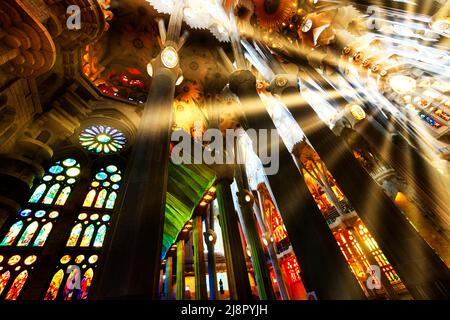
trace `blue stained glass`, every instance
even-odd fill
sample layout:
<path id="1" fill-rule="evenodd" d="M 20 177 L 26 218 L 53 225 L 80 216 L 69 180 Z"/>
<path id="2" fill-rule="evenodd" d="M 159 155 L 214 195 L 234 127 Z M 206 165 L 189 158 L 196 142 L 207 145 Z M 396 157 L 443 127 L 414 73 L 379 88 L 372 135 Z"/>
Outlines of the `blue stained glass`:
<path id="1" fill-rule="evenodd" d="M 100 227 L 97 232 L 94 243 L 94 247 L 102 247 L 103 245 L 104 240 L 106 232 L 106 226 L 104 225 Z"/>
<path id="2" fill-rule="evenodd" d="M 35 215 L 36 218 L 41 218 L 41 217 L 45 216 L 46 212 L 47 211 L 41 210 L 40 210 L 36 212 Z"/>
<path id="3" fill-rule="evenodd" d="M 26 210 L 22 210 L 20 214 L 22 217 L 26 217 L 30 215 L 32 211 L 29 209 L 24 209 Z"/>
<path id="4" fill-rule="evenodd" d="M 58 174 L 62 172 L 63 171 L 63 167 L 59 165 L 55 165 L 51 167 L 50 166 L 49 172 L 53 174 Z"/>
<path id="5" fill-rule="evenodd" d="M 117 196 L 116 192 L 111 192 L 108 198 L 106 203 L 106 207 L 104 208 L 109 209 L 113 209 L 114 207 Z"/>
<path id="6" fill-rule="evenodd" d="M 103 172 L 98 172 L 100 173 L 97 173 L 95 177 L 96 177 L 96 179 L 101 181 L 106 179 L 108 176 L 107 174 Z"/>
<path id="7" fill-rule="evenodd" d="M 41 198 L 47 187 L 45 184 L 42 184 L 38 186 L 31 197 L 30 196 L 29 202 L 32 203 L 37 203 Z"/>

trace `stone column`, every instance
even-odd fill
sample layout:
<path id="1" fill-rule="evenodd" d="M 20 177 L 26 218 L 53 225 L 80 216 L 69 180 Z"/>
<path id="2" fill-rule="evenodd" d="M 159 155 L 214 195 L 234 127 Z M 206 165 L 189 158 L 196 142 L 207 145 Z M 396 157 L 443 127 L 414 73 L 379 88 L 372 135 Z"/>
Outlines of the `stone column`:
<path id="1" fill-rule="evenodd" d="M 319 299 L 365 299 L 364 295 L 342 254 L 326 222 L 313 199 L 289 151 L 279 137 L 278 141 L 271 141 L 279 146 L 279 170 L 277 174 L 267 176 L 286 228 L 294 251 L 298 259 L 303 283 L 309 291 L 315 291 Z M 242 70 L 232 73 L 230 80 L 230 88 L 239 98 L 246 114 L 247 128 L 276 130 L 272 120 L 268 114 L 266 108 L 260 99 L 256 91 L 256 79 L 250 71 Z"/>
<path id="2" fill-rule="evenodd" d="M 176 267 L 176 300 L 184 300 L 185 298 L 185 240 L 179 240 L 177 245 L 176 252 L 177 256 Z"/>
<path id="3" fill-rule="evenodd" d="M 322 122 L 313 109 L 302 97 L 296 87 L 290 85 L 284 75 L 278 75 L 271 84 L 272 93 L 277 91 L 313 146 L 364 223 L 370 231 L 406 286 L 413 297 L 419 299 L 441 299 L 450 297 L 450 271 L 445 264 L 419 235 L 381 188 L 359 164 L 342 139 L 336 136 L 326 124 Z"/>
<path id="4" fill-rule="evenodd" d="M 132 154 L 129 160 L 121 196 L 118 200 L 119 213 L 111 228 L 105 241 L 104 256 L 99 279 L 95 293 L 96 299 L 135 298 L 156 299 L 158 295 L 158 282 L 161 259 L 161 250 L 165 212 L 165 205 L 168 171 L 170 133 L 172 122 L 172 112 L 175 83 L 179 74 L 178 64 L 172 68 L 164 66 L 161 58 L 167 49 L 171 50 L 171 58 L 177 53 L 172 47 L 166 47 L 161 54 L 153 63 L 153 77 L 149 94 L 141 120 Z"/>
<path id="5" fill-rule="evenodd" d="M 210 292 L 209 297 L 210 300 L 216 300 L 218 297 L 217 279 L 216 264 L 215 251 L 214 253 L 215 236 L 213 236 L 213 241 L 209 241 L 209 232 L 214 232 L 214 217 L 213 208 L 211 204 L 209 207 L 208 213 L 205 218 L 204 222 L 205 226 L 205 234 L 207 247 L 208 269 L 208 279 Z"/>
<path id="6" fill-rule="evenodd" d="M 203 240 L 202 215 L 198 215 L 194 218 L 193 235 L 194 257 L 195 288 L 195 294 L 197 300 L 206 300 L 207 298 L 206 275 L 204 253 Z"/>
<path id="7" fill-rule="evenodd" d="M 166 263 L 165 270 L 166 268 L 165 275 L 164 289 L 166 296 L 166 300 L 170 300 L 172 299 L 173 291 L 173 258 L 174 257 L 170 256 L 166 259 Z"/>
<path id="8" fill-rule="evenodd" d="M 243 224 L 242 226 L 246 235 L 247 240 L 250 247 L 251 254 L 255 278 L 259 295 L 261 300 L 275 300 L 275 296 L 273 289 L 265 253 L 260 237 L 253 210 L 254 200 L 253 194 L 248 189 L 248 184 L 244 166 L 240 165 L 241 170 L 236 170 L 236 181 L 238 188 L 238 198 L 242 216 Z"/>
<path id="9" fill-rule="evenodd" d="M 216 186 L 216 194 L 219 207 L 219 219 L 221 227 L 227 270 L 227 276 L 231 299 L 236 300 L 252 300 L 252 295 L 247 270 L 246 262 L 244 254 L 238 226 L 238 219 L 234 205 L 230 186 L 231 180 L 225 179 L 220 180 Z"/>

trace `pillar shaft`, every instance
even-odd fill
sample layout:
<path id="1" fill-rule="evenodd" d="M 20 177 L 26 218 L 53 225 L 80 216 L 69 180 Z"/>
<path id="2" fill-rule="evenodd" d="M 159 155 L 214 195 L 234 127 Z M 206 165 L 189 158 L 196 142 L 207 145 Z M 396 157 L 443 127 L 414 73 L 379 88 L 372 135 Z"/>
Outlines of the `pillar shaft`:
<path id="1" fill-rule="evenodd" d="M 176 300 L 184 300 L 185 298 L 185 242 L 184 240 L 180 240 L 177 245 L 176 252 L 177 256 L 176 267 Z"/>
<path id="2" fill-rule="evenodd" d="M 238 219 L 234 206 L 229 182 L 222 180 L 216 186 L 216 192 L 219 209 L 219 219 L 221 227 L 226 262 L 228 283 L 230 292 L 231 299 L 248 300 L 252 299 L 252 295 L 248 276 L 246 262 L 244 254 L 242 249 L 243 247 L 239 234 Z"/>
<path id="3" fill-rule="evenodd" d="M 214 300 L 218 299 L 217 277 L 216 266 L 216 259 L 214 249 L 214 244 L 209 241 L 206 241 L 207 247 L 208 271 L 209 294 L 209 299 Z M 205 223 L 205 230 L 208 231 L 208 229 L 214 230 L 214 216 L 212 208 L 212 205 L 210 205 L 207 216 L 204 221 Z"/>
<path id="4" fill-rule="evenodd" d="M 117 208 L 121 211 L 108 234 L 105 243 L 104 253 L 105 257 L 101 266 L 102 270 L 95 295 L 98 299 L 117 298 L 139 298 L 156 299 L 158 295 L 158 282 L 161 259 L 161 249 L 164 221 L 167 184 L 170 132 L 172 117 L 172 109 L 176 75 L 170 70 L 163 68 L 157 68 L 151 84 L 150 92 L 144 109 L 132 155 L 129 160 L 125 181 Z"/>
<path id="5" fill-rule="evenodd" d="M 165 276 L 164 289 L 166 297 L 166 300 L 170 300 L 172 299 L 173 291 L 173 257 L 169 256 L 166 261 L 166 269 Z"/>
<path id="6" fill-rule="evenodd" d="M 279 170 L 277 174 L 267 176 L 286 228 L 294 251 L 298 259 L 303 283 L 309 291 L 315 291 L 319 299 L 363 299 L 364 295 L 342 254 L 326 222 L 308 190 L 303 178 L 295 164 L 291 154 L 279 137 L 278 141 L 272 141 L 272 144 L 277 144 L 279 148 Z M 230 88 L 239 97 L 244 110 L 251 110 L 251 114 L 247 111 L 246 118 L 249 128 L 260 129 L 276 130 L 274 125 L 255 89 L 256 83 L 255 77 L 248 71 L 239 71 L 231 75 Z"/>
<path id="7" fill-rule="evenodd" d="M 441 176 L 419 152 L 407 142 L 399 137 L 402 141 L 395 143 L 386 136 L 391 134 L 385 129 L 374 119 L 363 120 L 355 126 L 355 130 L 373 147 L 383 159 L 402 176 L 414 190 L 416 197 L 422 200 L 421 205 L 427 206 L 429 210 L 439 222 L 440 226 L 450 233 L 450 218 L 448 214 L 450 211 L 448 192 L 442 182 Z"/>
<path id="8" fill-rule="evenodd" d="M 277 280 L 277 284 L 280 291 L 281 298 L 284 300 L 289 300 L 289 295 L 283 279 L 281 269 L 279 265 L 274 243 L 270 242 L 269 238 L 267 248 L 272 265 L 276 280 Z M 261 209 L 256 203 L 254 207 L 259 225 L 263 233 L 267 234 L 267 228 L 265 224 Z"/>
<path id="9" fill-rule="evenodd" d="M 396 270 L 413 297 L 421 299 L 446 298 L 450 297 L 450 275 L 449 270 L 444 263 L 418 234 L 395 205 L 352 155 L 342 139 L 338 137 L 322 122 L 313 109 L 300 95 L 297 89 L 286 90 L 283 100 L 313 146 L 364 223 L 374 236 L 380 247 Z"/>
<path id="10" fill-rule="evenodd" d="M 197 300 L 206 300 L 207 298 L 206 275 L 204 254 L 203 239 L 202 216 L 199 215 L 194 218 L 193 233 L 194 257 L 195 288 L 195 294 Z"/>
<path id="11" fill-rule="evenodd" d="M 261 242 L 255 217 L 253 210 L 253 202 L 245 202 L 244 197 L 245 191 L 249 192 L 248 187 L 247 177 L 245 173 L 245 166 L 240 165 L 241 170 L 236 170 L 236 181 L 239 192 L 239 201 L 243 222 L 243 227 L 251 252 L 255 278 L 259 294 L 261 300 L 274 300 L 275 298 L 269 272 L 264 249 Z"/>

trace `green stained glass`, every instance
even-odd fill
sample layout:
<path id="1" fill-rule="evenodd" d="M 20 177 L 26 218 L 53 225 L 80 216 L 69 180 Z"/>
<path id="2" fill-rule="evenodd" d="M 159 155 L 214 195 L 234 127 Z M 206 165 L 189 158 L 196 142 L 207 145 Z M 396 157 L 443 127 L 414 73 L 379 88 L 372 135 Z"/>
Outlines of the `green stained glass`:
<path id="1" fill-rule="evenodd" d="M 87 247 L 90 245 L 95 229 L 94 225 L 92 224 L 86 228 L 86 229 L 82 238 L 82 240 L 80 246 L 81 247 Z"/>
<path id="2" fill-rule="evenodd" d="M 44 246 L 44 245 L 53 226 L 51 222 L 49 222 L 42 227 L 33 245 L 36 246 L 40 247 Z"/>
<path id="3" fill-rule="evenodd" d="M 94 243 L 94 247 L 101 247 L 103 246 L 103 242 L 105 237 L 107 227 L 104 225 L 102 225 L 98 230 L 96 235 Z"/>
<path id="4" fill-rule="evenodd" d="M 106 199 L 107 191 L 108 190 L 104 189 L 99 192 L 95 205 L 96 208 L 102 208 Z"/>
<path id="5" fill-rule="evenodd" d="M 49 190 L 46 195 L 43 201 L 44 204 L 52 204 L 56 195 L 60 188 L 60 184 L 54 184 Z"/>
<path id="6" fill-rule="evenodd" d="M 43 181 L 49 182 L 48 181 L 52 180 L 53 177 L 49 175 L 47 175 L 43 177 Z"/>
<path id="7" fill-rule="evenodd" d="M 117 193 L 115 192 L 111 192 L 108 197 L 108 199 L 106 203 L 106 209 L 113 209 L 114 207 L 117 196 Z"/>
<path id="8" fill-rule="evenodd" d="M 69 178 L 67 181 L 68 184 L 72 184 L 76 182 L 77 181 L 73 178 Z"/>
<path id="9" fill-rule="evenodd" d="M 11 246 L 15 240 L 21 230 L 23 226 L 23 222 L 22 221 L 18 221 L 11 226 L 8 232 L 3 240 L 0 244 L 0 246 Z"/>
<path id="10" fill-rule="evenodd" d="M 38 186 L 32 195 L 29 200 L 30 203 L 38 203 L 41 198 L 47 187 L 45 184 L 42 184 Z"/>
<path id="11" fill-rule="evenodd" d="M 33 237 L 39 225 L 37 221 L 35 221 L 29 225 L 24 232 L 17 245 L 18 246 L 28 246 L 28 245 Z"/>

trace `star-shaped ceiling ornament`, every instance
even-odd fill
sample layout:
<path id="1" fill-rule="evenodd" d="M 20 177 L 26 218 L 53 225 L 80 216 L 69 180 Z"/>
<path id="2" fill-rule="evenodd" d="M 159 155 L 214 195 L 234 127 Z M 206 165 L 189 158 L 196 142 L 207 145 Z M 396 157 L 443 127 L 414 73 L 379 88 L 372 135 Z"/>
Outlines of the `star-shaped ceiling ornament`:
<path id="1" fill-rule="evenodd" d="M 183 18 L 187 25 L 195 29 L 208 29 L 220 42 L 229 42 L 229 35 L 231 28 L 231 22 L 219 0 L 184 0 Z M 175 5 L 178 1 L 176 0 L 147 0 L 159 13 L 170 14 L 174 11 Z"/>

